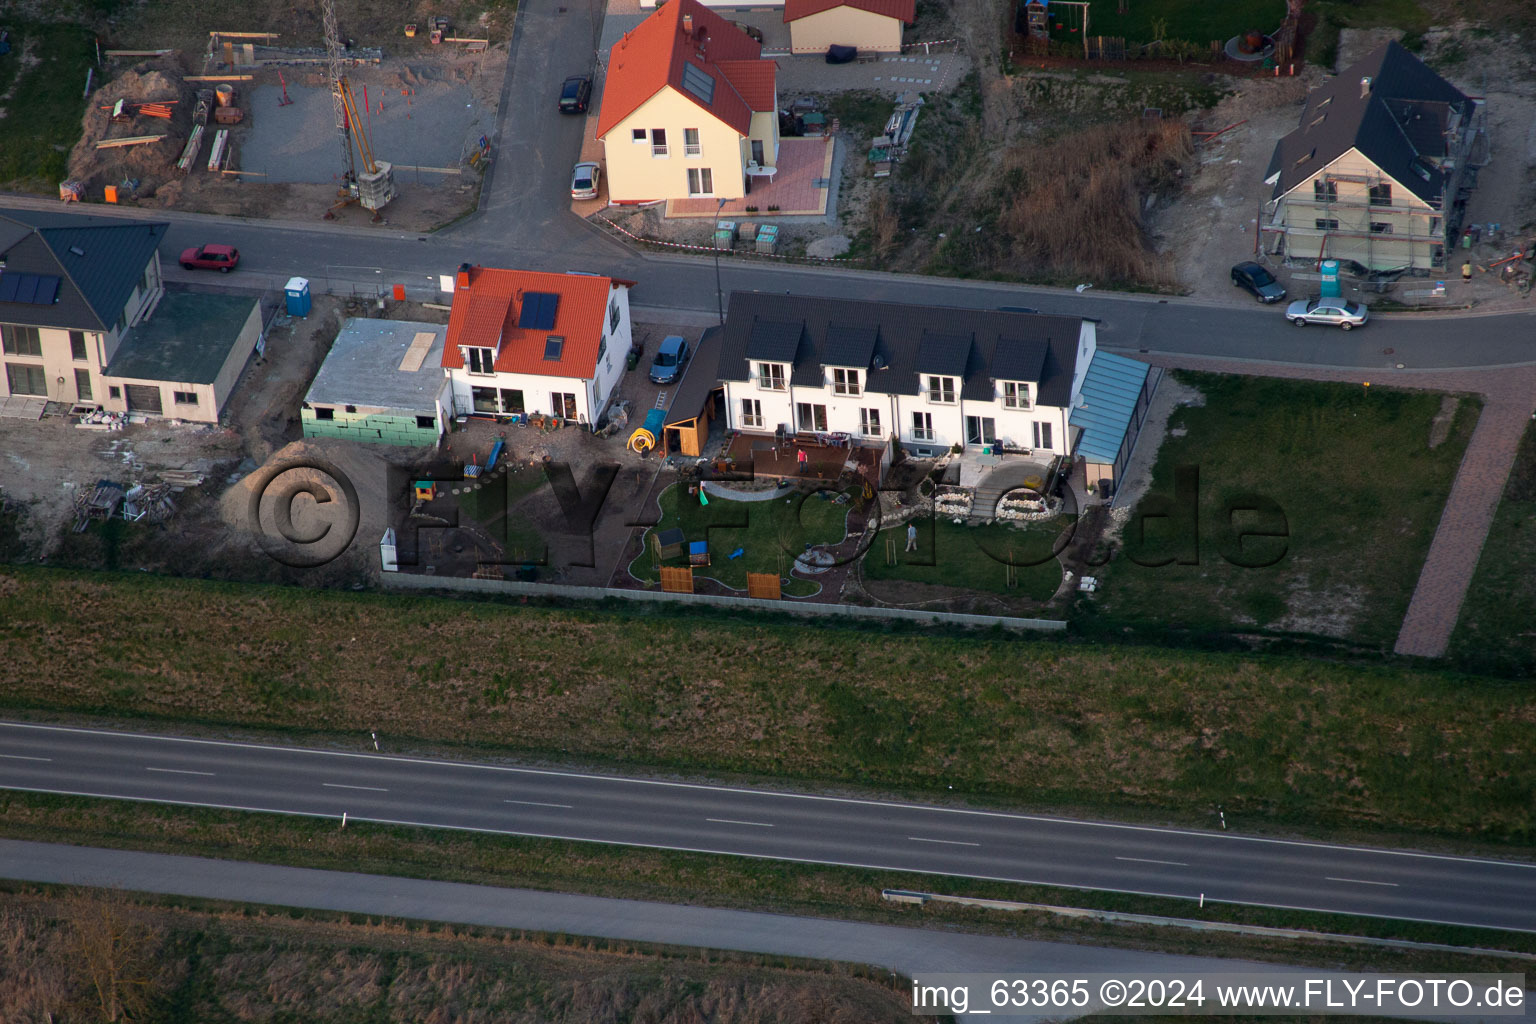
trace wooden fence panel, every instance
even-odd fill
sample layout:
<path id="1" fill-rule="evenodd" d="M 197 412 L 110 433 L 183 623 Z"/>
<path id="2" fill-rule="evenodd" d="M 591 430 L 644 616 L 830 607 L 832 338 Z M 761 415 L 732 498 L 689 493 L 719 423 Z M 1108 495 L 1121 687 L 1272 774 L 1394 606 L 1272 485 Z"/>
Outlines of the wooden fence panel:
<path id="1" fill-rule="evenodd" d="M 748 594 L 749 598 L 772 600 L 781 600 L 781 579 L 777 574 L 763 573 L 747 573 Z"/>
<path id="2" fill-rule="evenodd" d="M 670 593 L 686 593 L 690 594 L 694 592 L 693 573 L 691 567 L 660 567 L 660 576 L 662 591 Z"/>

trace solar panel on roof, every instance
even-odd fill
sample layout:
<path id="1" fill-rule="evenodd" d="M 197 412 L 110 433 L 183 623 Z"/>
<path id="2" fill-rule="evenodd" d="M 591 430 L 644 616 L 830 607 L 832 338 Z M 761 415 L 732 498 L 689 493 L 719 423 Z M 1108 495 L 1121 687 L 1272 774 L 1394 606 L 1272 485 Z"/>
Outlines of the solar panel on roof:
<path id="1" fill-rule="evenodd" d="M 715 84 L 713 78 L 697 66 L 685 62 L 683 67 L 682 82 L 684 88 L 706 104 L 711 104 Z"/>
<path id="2" fill-rule="evenodd" d="M 12 273 L 0 273 L 0 302 L 8 302 L 41 305 L 52 305 L 56 300 L 61 280 L 58 276 L 10 272 Z"/>
<path id="3" fill-rule="evenodd" d="M 542 330 L 551 330 L 554 326 L 560 295 L 552 293 L 541 293 L 533 292 L 524 295 L 518 323 L 519 328 Z"/>

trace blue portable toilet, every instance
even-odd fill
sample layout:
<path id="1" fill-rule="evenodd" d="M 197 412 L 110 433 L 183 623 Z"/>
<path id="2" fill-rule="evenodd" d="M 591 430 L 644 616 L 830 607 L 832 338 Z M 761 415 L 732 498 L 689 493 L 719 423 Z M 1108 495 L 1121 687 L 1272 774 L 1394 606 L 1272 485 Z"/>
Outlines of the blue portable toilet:
<path id="1" fill-rule="evenodd" d="M 287 315 L 306 318 L 311 308 L 311 298 L 308 280 L 300 277 L 292 277 L 287 283 L 285 289 Z"/>
<path id="2" fill-rule="evenodd" d="M 1320 298 L 1342 298 L 1339 280 L 1339 265 L 1337 260 L 1330 259 L 1322 262 L 1320 267 L 1321 275 Z"/>

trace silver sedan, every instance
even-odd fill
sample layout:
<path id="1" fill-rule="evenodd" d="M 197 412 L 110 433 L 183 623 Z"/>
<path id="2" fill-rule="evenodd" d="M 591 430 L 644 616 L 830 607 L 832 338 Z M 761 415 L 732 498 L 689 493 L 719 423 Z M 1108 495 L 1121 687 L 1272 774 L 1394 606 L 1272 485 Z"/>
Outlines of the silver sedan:
<path id="1" fill-rule="evenodd" d="M 576 199 L 594 199 L 598 196 L 600 176 L 600 168 L 598 164 L 593 162 L 582 162 L 575 165 L 573 171 L 571 190 L 571 198 Z"/>
<path id="2" fill-rule="evenodd" d="M 1289 321 L 1299 327 L 1315 324 L 1335 325 L 1346 331 L 1365 324 L 1368 319 L 1368 310 L 1362 303 L 1346 301 L 1340 298 L 1300 299 L 1289 304 L 1285 314 Z"/>

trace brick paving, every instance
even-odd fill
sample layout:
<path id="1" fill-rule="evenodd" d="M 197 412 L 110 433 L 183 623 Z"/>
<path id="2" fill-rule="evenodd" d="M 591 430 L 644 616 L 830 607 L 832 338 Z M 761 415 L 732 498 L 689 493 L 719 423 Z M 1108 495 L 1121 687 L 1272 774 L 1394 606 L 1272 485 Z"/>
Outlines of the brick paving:
<path id="1" fill-rule="evenodd" d="M 752 193 L 741 199 L 727 200 L 722 211 L 716 198 L 669 199 L 666 208 L 667 218 L 691 217 L 714 218 L 717 214 L 760 217 L 827 214 L 834 145 L 833 136 L 809 138 L 781 138 L 775 173 L 771 179 L 766 176 L 752 176 Z M 758 213 L 748 214 L 747 205 L 756 206 Z M 769 213 L 768 206 L 776 206 L 779 210 Z M 818 187 L 818 182 L 828 183 Z"/>
<path id="2" fill-rule="evenodd" d="M 1482 394 L 1485 404 L 1454 481 L 1394 648 L 1397 654 L 1436 658 L 1445 655 L 1518 448 L 1519 441 L 1536 405 L 1536 366 L 1464 371 L 1410 371 L 1304 366 L 1257 361 L 1206 359 L 1187 357 L 1142 356 L 1145 362 L 1164 367 L 1306 380 L 1363 382 L 1405 388 Z"/>

